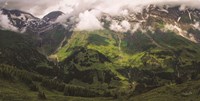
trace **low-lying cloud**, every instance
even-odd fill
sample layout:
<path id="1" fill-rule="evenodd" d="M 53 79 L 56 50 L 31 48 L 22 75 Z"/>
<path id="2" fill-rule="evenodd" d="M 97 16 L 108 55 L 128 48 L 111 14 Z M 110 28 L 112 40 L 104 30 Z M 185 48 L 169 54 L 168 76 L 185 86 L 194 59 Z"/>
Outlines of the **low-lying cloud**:
<path id="1" fill-rule="evenodd" d="M 88 11 L 83 12 L 85 13 L 80 13 L 79 18 L 80 21 L 79 22 L 76 27 L 76 30 L 96 30 L 103 29 L 101 22 L 90 12 Z"/>
<path id="2" fill-rule="evenodd" d="M 26 11 L 38 16 L 42 16 L 51 11 L 59 10 L 65 12 L 63 13 L 68 13 L 72 11 L 77 11 L 76 9 L 88 10 L 89 9 L 97 9 L 103 12 L 105 12 L 111 14 L 119 14 L 119 11 L 121 11 L 124 9 L 132 10 L 136 11 L 141 10 L 141 7 L 151 4 L 166 5 L 164 4 L 173 5 L 183 5 L 195 8 L 200 8 L 199 3 L 200 5 L 200 0 L 38 0 L 0 0 L 0 7 L 2 7 L 12 9 L 18 9 Z"/>
<path id="3" fill-rule="evenodd" d="M 77 30 L 90 30 L 94 29 L 94 30 L 98 29 L 102 29 L 103 27 L 102 23 L 98 20 L 102 15 L 102 13 L 106 13 L 113 16 L 122 15 L 126 15 L 130 13 L 128 12 L 139 12 L 143 10 L 143 8 L 151 4 L 160 5 L 168 5 L 173 6 L 178 5 L 182 5 L 180 9 L 184 9 L 185 7 L 196 8 L 200 8 L 200 0 L 54 0 L 39 0 L 41 1 L 35 0 L 0 0 L 0 7 L 11 9 L 18 9 L 29 12 L 36 16 L 41 18 L 48 13 L 52 11 L 61 11 L 66 14 L 65 15 L 61 17 L 60 17 L 58 21 L 64 21 L 68 18 L 72 16 L 76 16 L 78 20 L 76 27 Z M 118 28 L 114 30 L 125 31 L 130 30 L 130 26 L 127 20 L 122 22 L 113 22 L 113 25 L 111 25 L 111 29 Z"/>
<path id="4" fill-rule="evenodd" d="M 0 27 L 4 27 L 2 29 L 14 31 L 17 31 L 17 28 L 13 26 L 12 26 L 10 21 L 6 15 L 2 15 L 2 13 L 0 10 Z"/>
<path id="5" fill-rule="evenodd" d="M 124 20 L 121 22 L 113 20 L 110 26 L 110 29 L 117 32 L 126 32 L 130 30 L 131 28 L 131 26 L 129 22 L 125 20 Z"/>

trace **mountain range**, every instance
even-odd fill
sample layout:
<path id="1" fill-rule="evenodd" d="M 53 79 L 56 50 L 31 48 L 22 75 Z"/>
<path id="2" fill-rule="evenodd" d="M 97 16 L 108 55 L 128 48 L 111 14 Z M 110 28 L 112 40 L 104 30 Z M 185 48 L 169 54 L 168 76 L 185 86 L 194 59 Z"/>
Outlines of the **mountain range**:
<path id="1" fill-rule="evenodd" d="M 166 5 L 162 6 L 150 5 L 139 12 L 126 11 L 120 15 L 112 15 L 101 11 L 101 16 L 96 17 L 102 26 L 98 29 L 90 30 L 78 30 L 77 27 L 80 23 L 78 19 L 80 15 L 67 15 L 60 11 L 53 11 L 46 15 L 42 18 L 38 18 L 31 14 L 20 10 L 11 10 L 3 8 L 0 12 L 0 18 L 4 18 L 8 20 L 6 24 L 1 21 L 0 28 L 0 78 L 2 78 L 0 85 L 5 88 L 0 88 L 0 98 L 4 101 L 16 99 L 18 101 L 42 99 L 46 99 L 52 101 L 56 100 L 63 101 L 67 99 L 76 100 L 96 100 L 117 100 L 144 101 L 148 100 L 153 101 L 160 101 L 169 100 L 176 101 L 185 100 L 198 101 L 199 99 L 200 71 L 199 67 L 200 63 L 200 10 L 192 8 L 182 8 L 182 6 L 170 6 Z M 20 94 L 20 89 L 28 94 Z M 8 82 L 15 82 L 15 85 Z M 20 88 L 15 88 L 18 84 Z M 61 21 L 64 17 L 65 21 Z"/>

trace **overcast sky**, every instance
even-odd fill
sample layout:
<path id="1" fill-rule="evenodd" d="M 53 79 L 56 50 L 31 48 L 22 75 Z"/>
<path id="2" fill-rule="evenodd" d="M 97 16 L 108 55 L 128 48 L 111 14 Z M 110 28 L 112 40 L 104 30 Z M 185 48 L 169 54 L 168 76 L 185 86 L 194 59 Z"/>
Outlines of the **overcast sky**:
<path id="1" fill-rule="evenodd" d="M 117 13 L 119 8 L 120 9 L 127 7 L 131 8 L 131 7 L 136 10 L 141 6 L 142 6 L 154 3 L 155 4 L 173 4 L 171 5 L 178 4 L 184 4 L 188 6 L 195 7 L 200 7 L 200 0 L 0 0 L 0 7 L 5 8 L 14 9 L 18 9 L 29 12 L 35 15 L 36 16 L 40 17 L 50 12 L 51 11 L 59 10 L 65 12 L 63 13 L 68 13 L 73 11 L 76 8 L 80 9 L 76 11 L 78 11 L 85 10 L 93 8 L 109 13 Z"/>

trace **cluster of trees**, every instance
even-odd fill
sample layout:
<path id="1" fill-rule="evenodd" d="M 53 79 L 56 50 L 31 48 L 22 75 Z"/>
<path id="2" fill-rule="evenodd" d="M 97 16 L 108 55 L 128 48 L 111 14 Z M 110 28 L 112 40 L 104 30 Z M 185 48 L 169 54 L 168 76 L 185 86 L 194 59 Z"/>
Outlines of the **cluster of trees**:
<path id="1" fill-rule="evenodd" d="M 100 95 L 99 93 L 89 89 L 79 86 L 70 85 L 66 85 L 65 83 L 55 80 L 52 80 L 44 79 L 41 84 L 44 88 L 45 87 L 50 90 L 56 90 L 62 92 L 64 92 L 64 95 L 69 96 L 76 96 L 87 97 L 91 97 L 100 96 Z"/>
<path id="2" fill-rule="evenodd" d="M 7 65 L 0 65 L 1 69 L 0 67 L 0 78 L 8 80 L 13 80 L 14 78 L 13 73 L 14 75 L 14 72 L 11 68 L 6 66 Z"/>
<path id="3" fill-rule="evenodd" d="M 50 90 L 56 90 L 62 92 L 63 92 L 65 87 L 65 83 L 61 82 L 57 80 L 43 79 L 41 85 L 46 88 Z"/>
<path id="4" fill-rule="evenodd" d="M 68 85 L 66 85 L 64 91 L 64 95 L 69 96 L 76 96 L 87 97 L 91 97 L 100 96 L 99 93 L 96 92 L 83 87 Z"/>
<path id="5" fill-rule="evenodd" d="M 36 75 L 32 75 L 34 74 L 28 72 L 24 70 L 20 70 L 15 67 L 10 66 L 8 65 L 0 64 L 0 78 L 7 80 L 19 80 L 24 83 L 27 84 L 31 84 L 33 83 L 32 80 L 33 77 L 35 81 L 40 81 L 41 79 L 40 80 L 40 76 Z"/>
<path id="6" fill-rule="evenodd" d="M 11 81 L 13 81 L 17 80 L 24 83 L 25 84 L 30 88 L 30 90 L 34 91 L 38 91 L 39 92 L 38 97 L 42 99 L 46 99 L 46 97 L 44 93 L 39 89 L 39 85 L 36 85 L 36 82 L 42 86 L 50 90 L 54 90 L 65 93 L 64 94 L 64 95 L 69 96 L 76 96 L 87 97 L 91 97 L 100 96 L 100 94 L 94 91 L 83 87 L 77 86 L 67 85 L 63 82 L 56 79 L 52 79 L 42 76 L 38 74 L 31 73 L 27 71 L 23 70 L 20 70 L 15 67 L 10 66 L 8 65 L 4 65 L 0 64 L 0 78 Z"/>
<path id="7" fill-rule="evenodd" d="M 24 83 L 25 84 L 30 88 L 30 90 L 34 91 L 38 91 L 39 89 L 35 83 L 33 82 L 36 81 L 40 81 L 38 82 L 42 81 L 42 76 L 31 73 L 24 70 L 20 70 L 15 67 L 13 67 L 8 65 L 0 64 L 0 78 L 5 79 L 3 80 L 16 81 L 14 80 L 18 81 L 17 80 Z"/>

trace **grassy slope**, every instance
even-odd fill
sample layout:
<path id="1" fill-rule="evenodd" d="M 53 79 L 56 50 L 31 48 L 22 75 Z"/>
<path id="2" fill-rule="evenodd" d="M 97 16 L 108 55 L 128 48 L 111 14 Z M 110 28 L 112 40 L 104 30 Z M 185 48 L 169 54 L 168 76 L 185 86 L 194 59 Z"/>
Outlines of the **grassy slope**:
<path id="1" fill-rule="evenodd" d="M 198 45 L 172 33 L 162 34 L 158 33 L 158 34 L 150 34 L 151 39 L 145 35 L 141 33 L 136 33 L 135 38 L 131 39 L 126 39 L 122 40 L 121 47 L 122 50 L 119 50 L 118 44 L 119 42 L 118 38 L 118 34 L 107 30 L 100 30 L 102 31 L 82 32 L 74 32 L 68 43 L 57 52 L 56 54 L 59 58 L 62 61 L 72 53 L 74 48 L 77 46 L 82 46 L 86 47 L 90 49 L 96 50 L 108 57 L 112 62 L 113 63 L 106 63 L 100 66 L 104 68 L 108 68 L 119 77 L 124 85 L 124 87 L 127 87 L 127 78 L 122 75 L 118 72 L 116 70 L 117 68 L 130 67 L 143 67 L 144 65 L 144 61 L 148 64 L 153 66 L 158 65 L 158 67 L 169 67 L 168 62 L 170 64 L 169 60 L 177 59 L 178 58 L 173 56 L 177 52 L 182 53 L 177 57 L 183 62 L 187 64 L 185 65 L 191 65 L 192 61 L 195 61 L 200 60 L 199 58 L 200 50 Z M 152 41 L 152 39 L 161 45 L 163 47 L 156 47 L 156 46 Z M 58 93 L 57 92 L 52 94 L 52 92 L 47 91 L 47 97 L 49 92 L 50 96 L 49 94 L 51 100 L 51 96 L 55 96 L 53 95 Z M 147 96 L 152 97 L 150 94 L 152 93 L 150 92 L 146 94 Z M 23 88 L 28 94 L 28 90 L 22 86 L 22 90 Z M 98 65 L 95 64 L 94 68 L 98 68 Z M 30 94 L 23 96 L 32 96 L 31 92 Z M 12 84 L 8 84 L 8 86 L 13 86 Z M 157 101 L 156 98 L 151 101 Z M 161 99 L 162 97 L 167 95 L 164 95 L 160 97 Z M 137 98 L 140 100 L 141 96 Z M 155 94 L 153 91 L 152 95 Z M 171 96 L 168 97 L 171 99 Z M 130 37 L 132 36 L 128 36 L 128 38 Z M 146 96 L 146 95 L 145 94 L 144 99 Z M 62 96 L 62 93 L 61 95 L 58 96 Z M 122 38 L 124 37 L 123 35 Z M 149 99 L 148 97 L 146 98 Z"/>
<path id="2" fill-rule="evenodd" d="M 43 60 L 47 61 L 44 55 L 39 54 L 34 47 L 31 42 L 32 41 L 30 38 L 30 41 L 26 39 L 29 39 L 29 37 L 26 37 L 22 35 L 17 34 L 19 33 L 15 33 L 8 31 L 1 31 L 0 49 L 1 54 L 0 55 L 0 59 L 6 62 L 0 62 L 6 64 L 11 64 L 12 66 L 12 62 L 14 62 L 13 64 L 19 68 L 24 67 L 25 62 L 24 64 L 23 62 L 26 61 L 27 61 L 27 65 L 25 67 L 34 67 L 32 68 L 39 67 L 43 67 L 44 64 L 46 69 L 46 65 L 49 65 L 44 63 L 43 62 L 40 58 L 45 59 Z M 93 87 L 94 89 L 98 88 L 100 84 L 96 83 L 92 85 L 89 87 Z M 12 57 L 20 57 L 20 59 L 22 59 L 19 63 L 15 63 L 19 58 L 16 59 Z M 99 68 L 100 67 L 105 67 L 100 64 L 97 64 Z M 34 55 L 30 54 L 35 52 L 37 52 L 38 53 Z M 12 49 L 11 51 L 7 51 L 4 49 Z M 36 62 L 36 64 L 29 64 L 32 62 Z M 22 95 L 18 97 L 24 99 Z M 24 96 L 29 96 L 28 90 L 27 92 L 28 94 Z M 36 60 L 33 60 L 29 62 L 32 58 Z M 12 87 L 12 84 L 8 84 L 8 86 L 11 85 Z M 22 85 L 22 89 L 23 87 L 25 85 Z M 42 57 L 37 57 L 37 56 L 41 56 Z M 14 99 L 16 98 L 12 98 L 10 99 Z M 16 50 L 19 49 L 20 51 Z M 28 50 L 25 52 L 23 51 Z M 93 53 L 96 54 L 96 52 Z M 44 70 L 45 72 L 47 71 L 45 70 Z M 12 52 L 13 54 L 10 53 Z M 90 51 L 89 53 L 91 53 Z M 29 69 L 31 68 L 27 68 Z M 82 86 L 81 84 L 80 86 Z M 11 91 L 10 93 L 12 93 Z M 3 58 L 4 57 L 6 58 Z M 21 62 L 22 60 L 22 63 Z M 38 61 L 40 62 L 37 62 Z M 88 87 L 88 84 L 87 85 Z M 31 96 L 31 93 L 30 94 Z"/>
<path id="3" fill-rule="evenodd" d="M 38 101 L 39 99 L 38 95 L 40 91 L 41 92 L 45 92 L 44 93 L 47 99 L 47 101 L 56 101 L 54 100 L 63 101 L 95 101 L 108 100 L 112 100 L 112 98 L 108 97 L 77 97 L 80 96 L 84 96 L 89 93 L 88 92 L 86 89 L 83 91 L 83 86 L 82 88 L 74 85 L 69 85 L 62 82 L 59 82 L 55 80 L 53 80 L 48 77 L 44 76 L 34 73 L 23 70 L 18 69 L 14 67 L 6 65 L 0 65 L 0 101 Z M 85 92 L 80 95 L 64 96 L 66 93 L 71 94 L 75 94 L 79 93 L 80 94 L 82 92 Z M 68 90 L 71 88 L 73 88 L 73 90 Z M 81 88 L 82 90 L 82 91 L 80 90 Z"/>
<path id="4" fill-rule="evenodd" d="M 30 90 L 29 89 L 26 85 L 17 81 L 16 82 L 12 82 L 0 79 L 0 100 L 3 101 L 43 101 L 43 100 L 38 99 L 38 92 L 34 92 Z M 99 98 L 101 97 L 94 98 L 90 98 L 76 97 L 64 96 L 63 93 L 62 93 L 52 90 L 51 91 L 44 88 L 42 88 L 47 98 L 45 101 L 76 101 L 107 101 L 111 101 L 111 98 Z"/>
<path id="5" fill-rule="evenodd" d="M 183 71 L 190 66 L 193 65 L 193 62 L 199 62 L 200 58 L 200 49 L 198 44 L 189 41 L 183 37 L 179 36 L 172 32 L 165 32 L 167 33 L 156 31 L 155 33 L 147 32 L 147 35 L 141 32 L 137 32 L 132 35 L 128 33 L 117 33 L 107 30 L 100 30 L 98 31 L 93 31 L 89 32 L 85 31 L 78 32 L 74 32 L 68 43 L 63 47 L 56 53 L 61 61 L 63 60 L 73 52 L 73 48 L 77 46 L 81 46 L 86 47 L 90 49 L 96 50 L 108 57 L 113 63 L 107 63 L 99 65 L 94 64 L 93 68 L 101 68 L 110 69 L 120 80 L 122 84 L 120 88 L 128 89 L 129 85 L 127 76 L 125 76 L 128 72 L 124 74 L 119 73 L 117 70 L 120 69 L 128 69 L 123 67 L 133 68 L 146 69 L 150 72 L 154 69 L 165 68 L 160 71 L 175 73 L 175 67 L 174 63 L 178 63 L 178 61 L 181 68 L 184 67 L 185 68 Z M 122 40 L 121 41 L 121 51 L 118 46 L 119 41 L 118 36 L 120 36 Z"/>
<path id="6" fill-rule="evenodd" d="M 144 67 L 142 58 L 146 57 L 151 58 L 147 63 L 152 64 L 154 65 L 153 60 L 158 62 L 162 68 L 164 63 L 165 65 L 167 60 L 173 59 L 176 52 L 181 51 L 180 57 L 183 62 L 188 62 L 186 63 L 191 64 L 191 60 L 192 61 L 200 60 L 200 50 L 199 45 L 189 41 L 180 36 L 179 36 L 172 32 L 167 32 L 165 33 L 161 32 L 157 32 L 153 33 L 149 32 L 147 33 L 148 35 L 141 33 L 143 32 L 138 32 L 133 35 L 125 34 L 121 33 L 117 33 L 107 30 L 98 30 L 100 31 L 95 31 L 89 32 L 85 31 L 79 32 L 74 32 L 71 38 L 66 45 L 59 50 L 56 54 L 61 62 L 63 60 L 72 53 L 74 47 L 79 46 L 87 47 L 87 48 L 91 49 L 96 50 L 108 57 L 112 62 L 115 66 L 115 68 L 128 67 Z M 118 45 L 119 41 L 118 36 L 121 36 L 122 41 L 120 47 L 121 45 L 121 49 L 120 51 Z"/>
<path id="7" fill-rule="evenodd" d="M 120 61 L 123 59 L 116 59 L 120 57 L 120 56 L 124 58 L 129 55 L 123 53 L 122 51 L 119 51 L 117 44 L 118 40 L 116 40 L 116 37 L 118 37 L 113 35 L 115 35 L 114 32 L 113 32 L 106 30 L 101 30 L 97 31 L 93 31 L 89 32 L 85 31 L 79 32 L 74 32 L 71 37 L 67 44 L 59 50 L 56 54 L 59 58 L 61 62 L 63 60 L 67 57 L 72 53 L 73 53 L 75 47 L 81 46 L 82 47 L 86 47 L 89 49 L 96 50 L 104 55 L 110 59 L 111 59 L 112 62 L 118 62 L 118 60 Z M 118 73 L 115 68 L 119 68 L 118 67 L 117 65 L 113 65 L 113 63 L 109 63 L 107 62 L 103 64 L 95 64 L 90 67 L 91 69 L 94 68 L 98 69 L 103 68 L 103 70 L 107 70 L 108 69 L 112 71 L 115 75 L 123 81 L 123 84 L 127 85 L 127 81 L 125 77 Z"/>
<path id="8" fill-rule="evenodd" d="M 181 84 L 177 85 L 175 84 L 169 85 L 155 89 L 146 93 L 133 97 L 130 98 L 131 101 L 198 101 L 200 100 L 199 93 L 200 95 L 200 90 L 199 85 L 200 87 L 200 82 L 199 80 L 197 81 L 191 81 Z"/>
<path id="9" fill-rule="evenodd" d="M 141 52 L 142 53 L 135 52 L 133 52 L 137 54 L 129 54 L 127 51 L 127 41 L 122 39 L 121 48 L 123 49 L 121 50 L 120 51 L 118 46 L 119 40 L 117 34 L 111 31 L 107 30 L 98 30 L 100 31 L 95 31 L 89 32 L 85 31 L 79 32 L 74 32 L 71 38 L 66 45 L 59 50 L 56 54 L 61 62 L 63 60 L 67 57 L 72 53 L 74 47 L 79 46 L 88 47 L 86 48 L 96 50 L 108 57 L 114 64 L 119 65 L 115 67 L 117 68 L 123 66 L 131 65 L 131 64 L 135 65 L 139 65 L 136 67 L 139 67 L 140 63 L 137 63 L 141 61 L 138 59 L 142 57 L 141 56 L 145 53 Z M 129 64 L 130 62 L 129 61 L 130 59 L 136 59 L 130 64 Z M 123 38 L 125 34 L 119 33 L 122 37 Z"/>
<path id="10" fill-rule="evenodd" d="M 200 99 L 199 94 L 200 88 L 199 90 L 200 82 L 200 81 L 191 81 L 189 82 L 177 85 L 174 84 L 152 90 L 148 92 L 134 97 L 130 97 L 130 101 L 174 101 L 199 101 Z M 28 87 L 24 84 L 17 81 L 13 82 L 7 81 L 1 79 L 0 82 L 0 100 L 5 101 L 23 101 L 27 100 L 32 101 L 40 101 L 37 96 L 38 93 L 36 92 L 30 91 Z M 52 90 L 50 91 L 44 88 L 42 88 L 47 98 L 48 99 L 44 101 L 53 101 L 57 100 L 58 101 L 112 101 L 112 99 L 110 98 L 98 98 L 100 97 L 95 98 L 91 98 L 75 97 L 63 96 L 63 93 L 62 93 L 55 91 Z"/>

